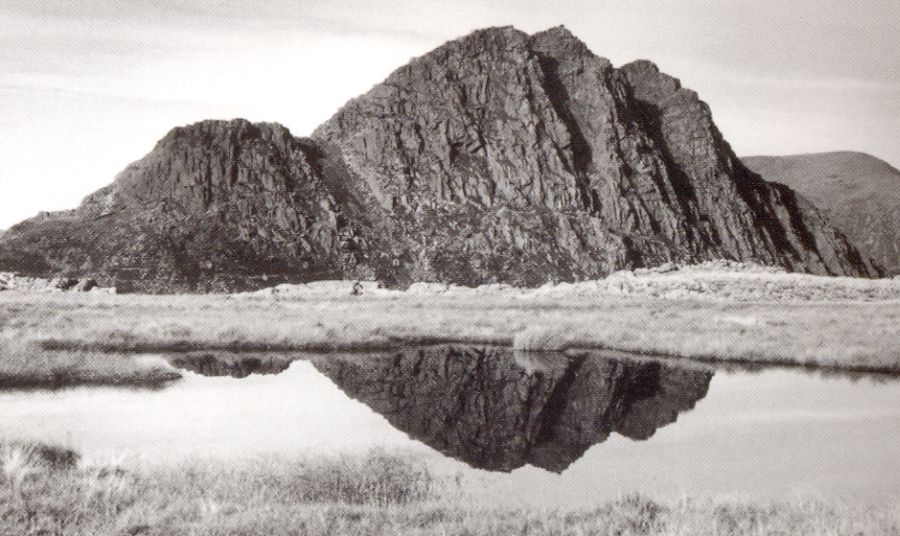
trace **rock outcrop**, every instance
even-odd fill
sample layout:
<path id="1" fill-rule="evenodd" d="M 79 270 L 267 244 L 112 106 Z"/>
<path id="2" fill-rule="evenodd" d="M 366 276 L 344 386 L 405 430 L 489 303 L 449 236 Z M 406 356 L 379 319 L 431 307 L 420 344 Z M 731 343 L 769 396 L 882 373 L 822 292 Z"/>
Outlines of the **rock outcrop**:
<path id="1" fill-rule="evenodd" d="M 772 264 L 803 272 L 865 276 L 877 273 L 842 235 L 826 223 L 815 208 L 788 188 L 767 183 L 745 167 L 722 138 L 705 103 L 651 63 L 641 60 L 616 69 L 562 27 L 530 36 L 512 28 L 485 29 L 449 43 L 397 70 L 371 91 L 351 101 L 307 139 L 295 137 L 282 126 L 242 121 L 207 121 L 172 131 L 143 159 L 126 168 L 112 185 L 88 197 L 77 210 L 45 215 L 13 227 L 0 241 L 0 268 L 35 275 L 88 275 L 127 291 L 235 290 L 328 278 L 378 279 L 396 286 L 419 280 L 469 284 L 504 282 L 526 285 L 600 277 L 618 269 L 723 258 Z"/>
<path id="2" fill-rule="evenodd" d="M 679 413 L 691 409 L 706 393 L 713 373 L 708 371 L 680 369 L 654 362 L 634 362 L 583 355 L 575 356 L 517 353 L 510 349 L 442 346 L 400 351 L 378 355 L 331 355 L 312 359 L 312 363 L 349 396 L 364 403 L 385 417 L 392 425 L 437 450 L 479 468 L 505 472 L 528 464 L 560 473 L 593 445 L 605 441 L 612 432 L 637 440 L 646 440 L 660 427 L 675 421 Z"/>
<path id="3" fill-rule="evenodd" d="M 783 156 L 755 156 L 742 159 L 746 165 L 767 180 L 784 184 L 807 197 L 825 212 L 830 222 L 842 230 L 865 255 L 873 257 L 876 263 L 895 275 L 900 275 L 900 170 L 871 155 L 854 152 L 836 152 Z"/>
<path id="4" fill-rule="evenodd" d="M 264 286 L 306 278 L 375 277 L 365 267 L 355 274 L 360 248 L 356 241 L 359 227 L 365 225 L 365 214 L 352 213 L 354 200 L 345 197 L 343 184 L 335 191 L 326 184 L 318 146 L 294 137 L 283 126 L 235 121 L 209 121 L 174 130 L 164 137 L 147 157 L 127 167 L 111 185 L 89 196 L 77 210 L 45 215 L 13 227 L 0 245 L 0 266 L 25 274 L 90 273 L 122 290 L 166 291 L 173 290 L 216 290 Z"/>
<path id="5" fill-rule="evenodd" d="M 8 272 L 0 272 L 0 290 L 48 291 L 53 292 L 93 292 L 115 293 L 116 288 L 101 288 L 93 278 L 82 278 L 58 277 L 50 279 L 22 276 Z"/>

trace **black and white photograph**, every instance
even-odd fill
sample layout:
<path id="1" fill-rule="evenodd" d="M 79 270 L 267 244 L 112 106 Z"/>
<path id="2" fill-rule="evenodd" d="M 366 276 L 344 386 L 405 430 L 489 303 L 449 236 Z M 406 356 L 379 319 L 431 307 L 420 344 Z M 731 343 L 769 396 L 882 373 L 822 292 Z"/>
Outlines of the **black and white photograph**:
<path id="1" fill-rule="evenodd" d="M 0 0 L 0 536 L 900 536 L 900 3 L 896 0 L 458 0 Z"/>

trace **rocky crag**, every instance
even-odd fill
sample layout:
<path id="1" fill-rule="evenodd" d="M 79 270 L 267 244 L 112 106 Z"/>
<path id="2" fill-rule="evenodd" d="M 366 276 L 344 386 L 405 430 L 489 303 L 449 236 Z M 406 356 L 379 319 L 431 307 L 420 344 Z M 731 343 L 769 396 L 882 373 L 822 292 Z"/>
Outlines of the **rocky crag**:
<path id="1" fill-rule="evenodd" d="M 830 222 L 842 230 L 865 255 L 869 255 L 880 265 L 895 275 L 900 275 L 900 171 L 886 162 L 868 154 L 853 152 L 834 152 L 783 156 L 759 156 L 743 158 L 744 163 L 767 180 L 784 184 L 808 198 L 825 212 Z"/>
<path id="2" fill-rule="evenodd" d="M 145 158 L 127 167 L 111 185 L 91 195 L 76 210 L 43 215 L 13 227 L 0 240 L 0 269 L 41 276 L 88 275 L 119 290 L 170 291 L 240 290 L 287 282 L 342 278 L 377 279 L 396 286 L 419 280 L 470 284 L 502 282 L 526 285 L 600 277 L 620 269 L 723 258 L 764 263 L 809 273 L 872 276 L 878 272 L 809 202 L 785 186 L 768 183 L 742 165 L 719 132 L 704 101 L 646 60 L 615 68 L 561 26 L 531 36 L 509 27 L 485 29 L 448 43 L 402 67 L 364 95 L 353 100 L 307 138 L 298 138 L 278 124 L 252 124 L 244 120 L 206 121 L 170 131 Z"/>
<path id="3" fill-rule="evenodd" d="M 527 464 L 560 473 L 592 446 L 616 433 L 639 441 L 650 438 L 657 428 L 674 422 L 679 413 L 693 408 L 706 394 L 713 372 L 675 368 L 655 362 L 635 362 L 589 356 L 546 355 L 521 353 L 505 348 L 440 346 L 378 355 L 325 356 L 312 359 L 312 363 L 349 396 L 364 403 L 385 417 L 392 425 L 437 450 L 479 468 L 497 471 L 509 471 Z"/>

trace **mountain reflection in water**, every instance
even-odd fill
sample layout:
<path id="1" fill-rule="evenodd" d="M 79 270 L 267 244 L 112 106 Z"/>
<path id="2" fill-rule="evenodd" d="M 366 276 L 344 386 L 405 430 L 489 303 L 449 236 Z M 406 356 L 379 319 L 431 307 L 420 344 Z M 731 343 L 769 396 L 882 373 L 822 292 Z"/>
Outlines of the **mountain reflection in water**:
<path id="1" fill-rule="evenodd" d="M 647 440 L 659 428 L 675 421 L 679 413 L 691 409 L 707 392 L 713 373 L 707 370 L 682 369 L 656 362 L 629 361 L 583 355 L 521 353 L 508 348 L 442 346 L 362 355 L 333 355 L 311 358 L 312 364 L 348 395 L 383 415 L 393 426 L 445 454 L 461 460 L 474 467 L 495 471 L 509 471 L 528 464 L 561 473 L 593 445 L 605 441 L 612 432 L 637 440 Z"/>
<path id="2" fill-rule="evenodd" d="M 193 352 L 181 354 L 173 354 L 167 358 L 170 363 L 177 368 L 186 370 L 208 377 L 229 376 L 236 378 L 245 378 L 253 374 L 273 375 L 283 373 L 297 357 L 289 354 L 258 355 L 238 353 L 219 352 L 215 353 L 205 352 Z"/>

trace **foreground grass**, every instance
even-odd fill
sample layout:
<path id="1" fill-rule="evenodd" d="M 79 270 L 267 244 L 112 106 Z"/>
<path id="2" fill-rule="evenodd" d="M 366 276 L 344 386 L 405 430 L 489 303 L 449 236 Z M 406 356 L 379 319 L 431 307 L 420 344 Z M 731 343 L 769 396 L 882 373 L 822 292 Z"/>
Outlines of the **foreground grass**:
<path id="1" fill-rule="evenodd" d="M 404 294 L 344 296 L 256 296 L 200 295 L 176 296 L 112 295 L 1 292 L 0 297 L 0 370 L 15 374 L 15 367 L 40 369 L 44 364 L 29 361 L 48 349 L 74 352 L 75 357 L 102 352 L 236 351 L 370 350 L 437 342 L 515 345 L 519 349 L 601 348 L 654 355 L 724 361 L 791 364 L 871 371 L 900 372 L 900 301 L 733 301 L 598 295 L 520 299 L 515 293 L 430 295 Z M 83 359 L 84 367 L 102 366 L 102 359 Z M 3 362 L 17 353 L 25 359 L 14 365 Z"/>
<path id="2" fill-rule="evenodd" d="M 437 480 L 413 458 L 376 452 L 359 458 L 341 457 L 295 461 L 268 459 L 227 467 L 199 462 L 173 469 L 126 469 L 111 461 L 70 460 L 69 464 L 51 463 L 34 446 L 0 446 L 3 474 L 0 489 L 0 534 L 104 535 L 108 534 L 191 535 L 507 535 L 511 534 L 550 535 L 758 535 L 775 534 L 808 535 L 896 535 L 900 529 L 900 509 L 893 507 L 853 507 L 818 499 L 798 499 L 764 505 L 737 501 L 684 499 L 670 505 L 639 496 L 631 496 L 591 509 L 533 509 L 476 503 L 450 483 Z"/>

